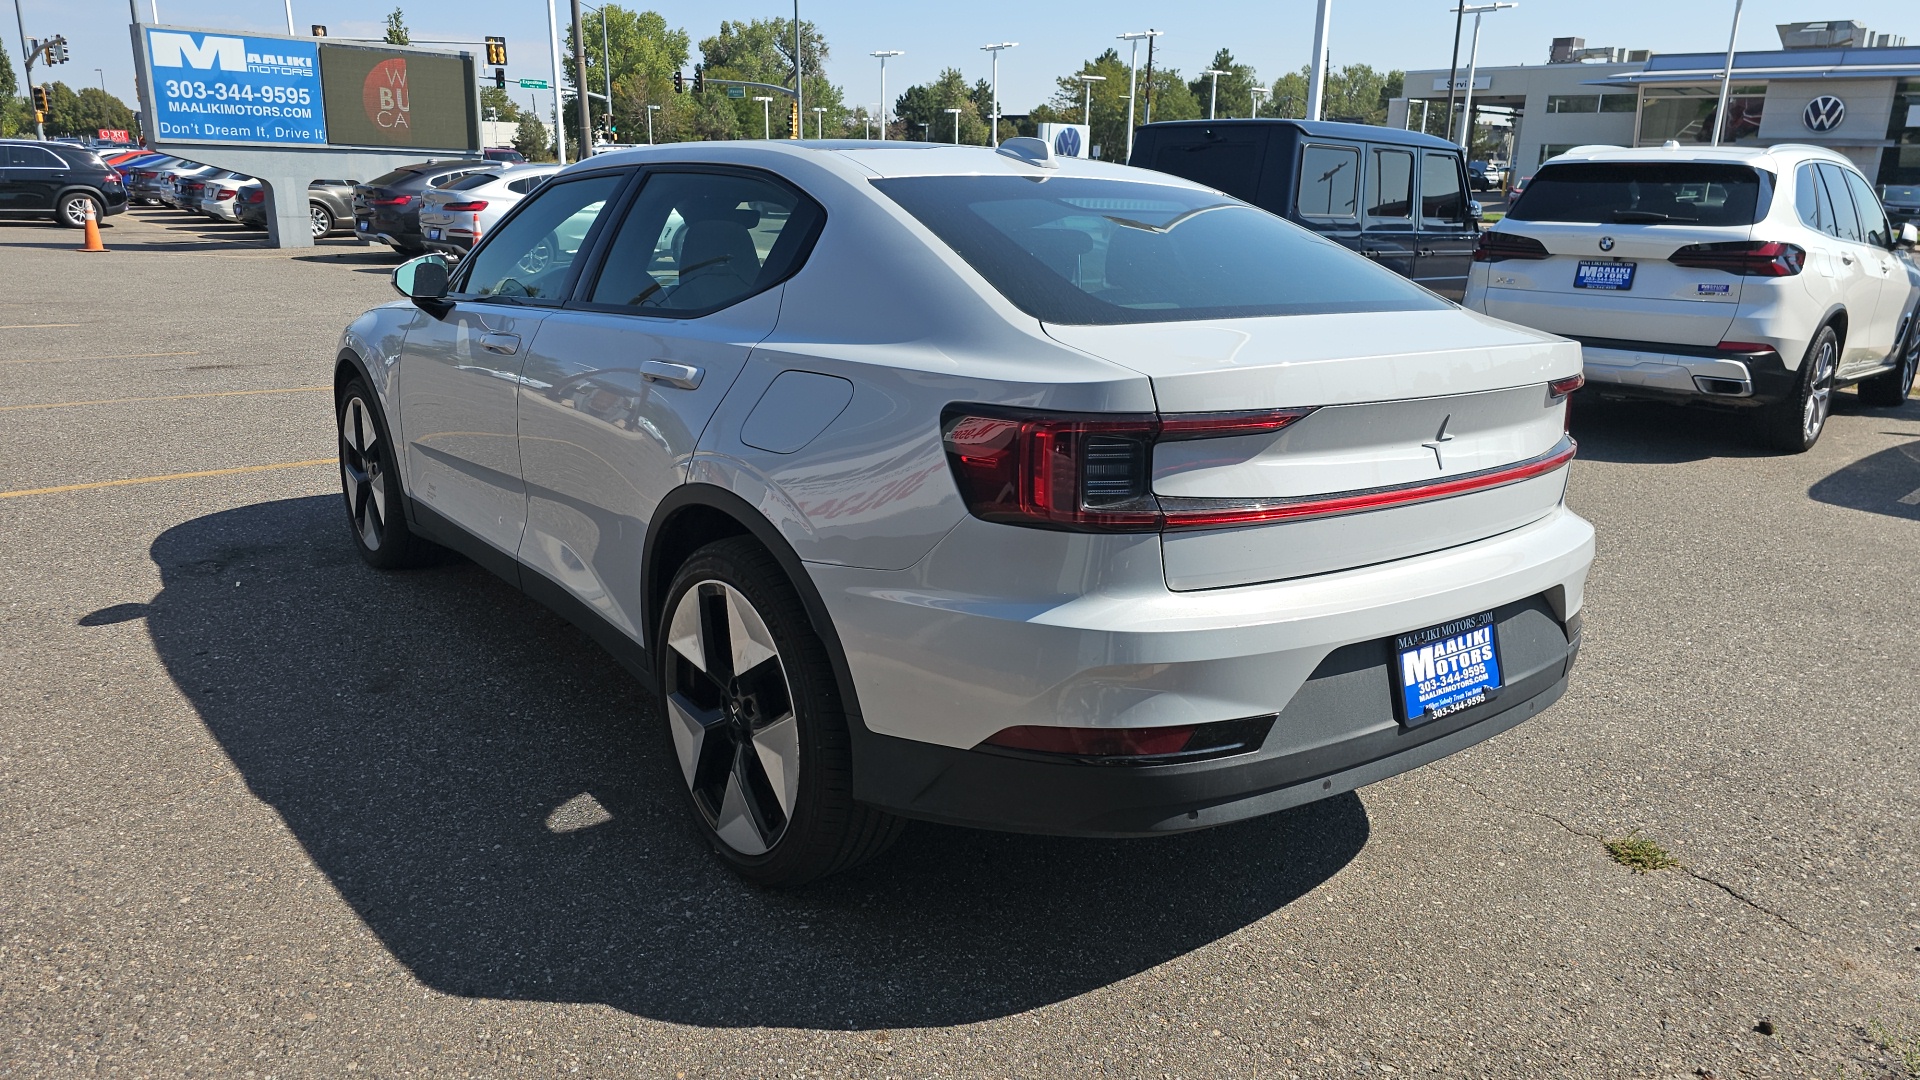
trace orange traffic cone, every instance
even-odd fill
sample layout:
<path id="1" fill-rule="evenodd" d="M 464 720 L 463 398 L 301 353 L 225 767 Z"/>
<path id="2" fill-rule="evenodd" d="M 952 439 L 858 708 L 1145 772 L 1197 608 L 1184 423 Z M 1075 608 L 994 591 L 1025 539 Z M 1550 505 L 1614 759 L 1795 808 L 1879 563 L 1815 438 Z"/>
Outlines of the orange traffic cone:
<path id="1" fill-rule="evenodd" d="M 85 232 L 85 241 L 84 246 L 76 250 L 84 252 L 104 252 L 108 250 L 103 245 L 94 210 L 89 206 L 86 213 L 84 228 Z"/>

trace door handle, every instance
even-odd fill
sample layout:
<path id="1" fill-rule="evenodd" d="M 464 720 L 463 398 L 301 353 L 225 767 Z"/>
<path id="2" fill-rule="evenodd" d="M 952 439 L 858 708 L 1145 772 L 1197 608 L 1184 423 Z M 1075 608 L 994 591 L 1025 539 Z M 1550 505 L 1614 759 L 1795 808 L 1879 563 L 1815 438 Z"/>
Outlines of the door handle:
<path id="1" fill-rule="evenodd" d="M 1841 257 L 1843 262 L 1847 265 L 1851 266 L 1855 261 L 1850 254 L 1842 253 Z"/>
<path id="2" fill-rule="evenodd" d="M 480 343 L 483 348 L 491 352 L 504 355 L 516 355 L 520 345 L 520 339 L 517 335 L 493 332 L 484 334 L 480 339 Z"/>
<path id="3" fill-rule="evenodd" d="M 1417 257 L 1435 257 L 1439 254 L 1436 249 L 1424 248 L 1419 248 L 1416 253 Z"/>
<path id="4" fill-rule="evenodd" d="M 704 371 L 701 367 L 660 360 L 646 360 L 639 363 L 639 371 L 643 378 L 649 381 L 660 381 L 679 388 L 691 390 L 698 388 L 704 376 Z"/>

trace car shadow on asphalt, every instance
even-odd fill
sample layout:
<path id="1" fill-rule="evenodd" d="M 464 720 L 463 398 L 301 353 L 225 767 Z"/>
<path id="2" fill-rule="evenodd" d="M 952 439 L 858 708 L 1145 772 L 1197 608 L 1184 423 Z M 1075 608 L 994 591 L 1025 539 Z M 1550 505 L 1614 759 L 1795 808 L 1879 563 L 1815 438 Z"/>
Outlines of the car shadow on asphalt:
<path id="1" fill-rule="evenodd" d="M 1807 492 L 1817 502 L 1920 522 L 1920 441 L 1905 433 L 1889 432 L 1911 440 L 1878 452 L 1848 465 L 1815 483 Z M 1903 410 L 1909 417 L 1920 419 L 1920 404 L 1910 402 Z"/>
<path id="2" fill-rule="evenodd" d="M 1759 457 L 1770 453 L 1757 445 L 1751 416 L 1745 411 L 1692 408 L 1656 402 L 1605 400 L 1590 391 L 1582 391 L 1573 398 L 1570 428 L 1579 445 L 1578 456 L 1588 460 L 1634 464 L 1675 464 L 1722 457 Z"/>
<path id="3" fill-rule="evenodd" d="M 463 559 L 398 575 L 368 570 L 353 551 L 336 497 L 313 497 L 256 504 L 195 519 L 164 532 L 150 549 L 165 586 L 149 606 L 122 605 L 78 617 L 87 626 L 144 617 L 161 661 L 256 795 L 277 813 L 339 893 L 401 963 L 428 986 L 455 995 L 607 1004 L 638 1015 L 689 1025 L 854 1028 L 947 1025 L 1001 1017 L 1100 989 L 1222 939 L 1292 903 L 1345 867 L 1368 842 L 1368 813 L 1354 794 L 1210 831 L 1149 840 L 1099 841 L 1019 836 L 915 824 L 895 848 L 865 867 L 790 893 L 744 887 L 702 845 L 685 816 L 684 794 L 648 693 L 582 634 Z"/>

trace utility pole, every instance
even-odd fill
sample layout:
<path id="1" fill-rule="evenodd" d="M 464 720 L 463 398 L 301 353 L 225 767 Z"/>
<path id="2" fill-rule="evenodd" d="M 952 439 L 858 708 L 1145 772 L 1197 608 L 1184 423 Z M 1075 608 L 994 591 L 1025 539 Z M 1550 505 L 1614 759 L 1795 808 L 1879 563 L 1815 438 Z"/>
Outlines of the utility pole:
<path id="1" fill-rule="evenodd" d="M 556 0 L 547 0 L 549 20 L 552 73 L 552 90 L 554 97 L 554 132 L 558 165 L 567 165 L 567 155 L 561 92 L 563 66 L 562 68 L 560 37 L 557 23 Z"/>
<path id="2" fill-rule="evenodd" d="M 1329 42 L 1332 0 L 1319 0 L 1314 41 L 1314 47 L 1306 108 L 1306 120 L 1317 121 L 1323 119 L 1325 87 Z"/>
<path id="3" fill-rule="evenodd" d="M 1126 160 L 1130 160 L 1134 143 L 1135 117 L 1135 107 L 1138 95 L 1137 80 L 1138 44 L 1141 39 L 1151 40 L 1161 32 L 1150 29 L 1144 32 L 1122 33 L 1117 39 L 1132 42 L 1132 47 L 1129 64 L 1129 89 L 1127 119 Z"/>
<path id="4" fill-rule="evenodd" d="M 1143 123 L 1150 124 L 1152 120 L 1153 78 L 1155 38 L 1150 36 L 1147 45 L 1148 52 L 1146 68 L 1146 85 L 1144 105 L 1144 114 Z"/>
<path id="5" fill-rule="evenodd" d="M 586 88 L 586 71 L 581 0 L 572 0 L 571 7 L 574 69 L 577 94 L 580 156 L 582 160 L 592 155 L 593 142 L 590 97 Z"/>
<path id="6" fill-rule="evenodd" d="M 291 0 L 285 0 L 285 12 L 289 36 L 294 36 L 296 33 L 292 8 L 291 4 Z"/>
<path id="7" fill-rule="evenodd" d="M 1464 3 L 1455 9 L 1456 23 L 1450 66 L 1448 86 L 1448 99 L 1445 130 L 1448 134 L 1452 133 L 1455 114 L 1455 104 L 1458 79 L 1458 52 L 1464 15 Z"/>
<path id="8" fill-rule="evenodd" d="M 1082 74 L 1076 77 L 1083 82 L 1085 89 L 1085 99 L 1083 123 L 1090 127 L 1091 119 L 1091 90 L 1094 82 L 1107 81 L 1105 76 Z"/>
<path id="9" fill-rule="evenodd" d="M 1735 47 L 1741 14 L 1743 0 L 1735 0 L 1735 10 L 1722 77 L 1711 145 L 1719 146 L 1727 126 L 1726 119 L 1733 67 L 1735 56 Z"/>
<path id="10" fill-rule="evenodd" d="M 991 105 L 992 117 L 990 121 L 991 132 L 990 145 L 995 147 L 999 146 L 998 137 L 998 126 L 1000 111 L 997 93 L 997 74 L 998 58 L 1001 51 L 1017 46 L 1018 42 L 1002 42 L 981 47 L 983 51 L 988 51 L 992 54 L 991 83 Z"/>
<path id="11" fill-rule="evenodd" d="M 35 97 L 34 90 L 35 86 L 32 75 L 32 67 L 34 55 L 31 51 L 24 30 L 24 22 L 22 17 L 20 0 L 15 0 L 17 26 L 19 31 L 22 50 L 22 63 L 27 79 L 28 100 L 31 105 Z M 44 121 L 36 110 L 36 135 L 41 141 L 45 141 Z"/>
<path id="12" fill-rule="evenodd" d="M 1218 78 L 1223 75 L 1232 73 L 1213 69 L 1208 69 L 1199 73 L 1211 77 L 1208 119 L 1213 121 L 1216 117 Z"/>
<path id="13" fill-rule="evenodd" d="M 799 127 L 802 108 L 804 104 L 803 96 L 802 36 L 799 9 L 799 0 L 794 0 L 793 29 L 795 126 Z M 802 133 L 796 130 L 795 137 L 799 137 Z"/>
<path id="14" fill-rule="evenodd" d="M 886 140 L 887 124 L 886 118 L 888 102 L 886 86 L 886 62 L 888 58 L 903 55 L 901 50 L 883 50 L 869 53 L 880 60 L 880 85 L 882 96 L 879 106 L 880 110 L 879 120 L 881 141 Z"/>

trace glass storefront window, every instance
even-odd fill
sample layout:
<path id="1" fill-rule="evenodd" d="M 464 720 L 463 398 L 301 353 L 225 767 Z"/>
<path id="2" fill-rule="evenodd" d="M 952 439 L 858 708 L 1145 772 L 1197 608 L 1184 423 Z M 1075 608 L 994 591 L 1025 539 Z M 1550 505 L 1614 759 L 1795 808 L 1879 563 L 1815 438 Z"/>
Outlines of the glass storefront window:
<path id="1" fill-rule="evenodd" d="M 1631 113 L 1635 111 L 1637 104 L 1637 94 L 1606 94 L 1601 97 L 1599 109 L 1600 113 Z"/>
<path id="2" fill-rule="evenodd" d="M 1546 109 L 1547 113 L 1594 113 L 1599 111 L 1600 99 L 1598 95 L 1548 95 Z"/>
<path id="3" fill-rule="evenodd" d="M 1642 109 L 1639 144 L 1655 147 L 1668 139 L 1685 144 L 1710 144 L 1713 140 L 1713 122 L 1716 110 L 1718 90 L 1711 87 L 1660 87 L 1647 89 Z M 1763 113 L 1766 89 L 1764 85 L 1734 86 L 1728 104 L 1729 119 L 1721 141 L 1730 143 L 1758 136 Z"/>

